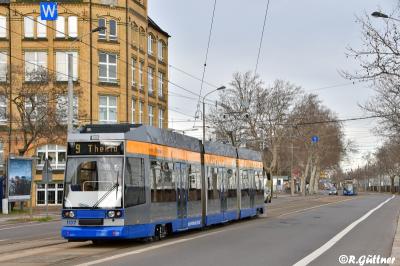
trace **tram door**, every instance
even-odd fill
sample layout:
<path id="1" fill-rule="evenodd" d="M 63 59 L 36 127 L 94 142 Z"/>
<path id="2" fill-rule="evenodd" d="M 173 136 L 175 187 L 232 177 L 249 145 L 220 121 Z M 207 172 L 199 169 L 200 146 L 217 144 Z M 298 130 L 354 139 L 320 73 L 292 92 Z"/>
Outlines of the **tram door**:
<path id="1" fill-rule="evenodd" d="M 255 174 L 254 170 L 249 170 L 249 188 L 250 204 L 250 208 L 254 208 L 255 204 L 256 184 L 255 186 Z"/>
<path id="2" fill-rule="evenodd" d="M 227 180 L 227 174 L 224 168 L 220 168 L 218 169 L 220 180 L 220 188 L 221 194 L 220 198 L 221 202 L 221 213 L 223 213 L 223 219 L 226 220 L 225 214 L 227 210 L 227 204 L 228 190 L 228 186 L 229 180 Z"/>
<path id="3" fill-rule="evenodd" d="M 180 163 L 175 163 L 174 170 L 175 168 L 177 178 L 176 183 L 177 181 L 177 198 L 178 220 L 179 218 L 181 224 L 181 228 L 186 228 L 188 227 L 187 216 L 187 211 L 188 189 L 188 177 L 187 168 L 186 164 Z"/>

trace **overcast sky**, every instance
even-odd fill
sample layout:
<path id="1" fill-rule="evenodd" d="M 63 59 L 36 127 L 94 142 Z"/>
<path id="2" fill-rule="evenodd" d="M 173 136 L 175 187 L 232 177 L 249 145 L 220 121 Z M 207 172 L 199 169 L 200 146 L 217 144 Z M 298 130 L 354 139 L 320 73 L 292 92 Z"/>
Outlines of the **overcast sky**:
<path id="1" fill-rule="evenodd" d="M 375 93 L 365 84 L 353 84 L 339 75 L 339 70 L 355 70 L 358 63 L 346 58 L 345 53 L 348 46 L 356 47 L 360 46 L 360 25 L 355 22 L 356 15 L 362 16 L 365 12 L 369 14 L 378 9 L 385 11 L 391 11 L 398 1 L 392 0 L 290 0 L 271 0 L 259 65 L 259 74 L 267 84 L 276 79 L 284 79 L 303 87 L 305 91 L 309 91 L 318 94 L 324 105 L 335 111 L 341 119 L 366 115 L 357 105 L 368 100 Z M 217 4 L 205 80 L 216 85 L 228 85 L 232 77 L 232 73 L 254 70 L 267 0 L 240 1 L 236 0 L 217 0 Z M 200 82 L 174 69 L 179 68 L 197 77 L 201 77 L 204 63 L 214 0 L 149 0 L 149 15 L 165 30 L 172 36 L 169 41 L 169 62 L 172 66 L 169 70 L 169 80 L 196 93 L 200 93 Z M 375 149 L 381 140 L 369 132 L 375 121 L 345 122 L 346 137 L 354 141 L 361 153 L 353 155 L 351 161 L 342 163 L 345 170 L 363 164 L 360 158 L 366 153 Z M 181 123 L 195 115 L 197 100 L 180 97 L 184 95 L 190 98 L 195 96 L 169 83 L 170 99 L 169 126 L 178 129 L 190 129 L 194 123 Z M 201 130 L 186 134 L 201 138 Z M 205 85 L 204 92 L 212 91 L 212 87 Z M 215 100 L 218 94 L 213 94 Z"/>

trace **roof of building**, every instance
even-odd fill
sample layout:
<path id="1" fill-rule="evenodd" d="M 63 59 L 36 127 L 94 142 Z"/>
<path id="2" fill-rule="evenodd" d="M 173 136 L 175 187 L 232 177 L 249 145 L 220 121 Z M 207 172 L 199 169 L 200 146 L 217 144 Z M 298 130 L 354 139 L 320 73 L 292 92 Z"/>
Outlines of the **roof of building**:
<path id="1" fill-rule="evenodd" d="M 171 37 L 170 35 L 159 26 L 156 24 L 154 20 L 153 20 L 149 17 L 148 16 L 149 25 L 155 29 L 159 31 L 163 34 L 165 34 L 168 38 Z"/>

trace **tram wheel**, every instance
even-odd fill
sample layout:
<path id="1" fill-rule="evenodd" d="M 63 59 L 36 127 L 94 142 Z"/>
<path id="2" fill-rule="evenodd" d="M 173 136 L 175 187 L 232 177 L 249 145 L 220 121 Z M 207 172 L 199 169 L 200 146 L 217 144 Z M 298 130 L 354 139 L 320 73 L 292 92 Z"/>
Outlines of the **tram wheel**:
<path id="1" fill-rule="evenodd" d="M 161 225 L 157 225 L 155 228 L 155 232 L 153 237 L 153 241 L 157 241 L 161 240 L 163 235 L 162 231 L 162 227 Z"/>

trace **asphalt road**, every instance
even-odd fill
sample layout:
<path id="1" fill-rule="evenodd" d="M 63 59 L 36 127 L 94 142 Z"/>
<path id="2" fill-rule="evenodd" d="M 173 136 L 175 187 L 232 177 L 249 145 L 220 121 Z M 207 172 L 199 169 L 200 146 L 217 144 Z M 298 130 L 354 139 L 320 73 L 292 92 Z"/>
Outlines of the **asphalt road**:
<path id="1" fill-rule="evenodd" d="M 188 240 L 180 243 L 176 241 L 154 249 L 143 248 L 134 254 L 105 261 L 100 265 L 125 265 L 146 266 L 151 265 L 176 266 L 183 265 L 202 266 L 263 265 L 292 265 L 324 244 L 343 229 L 388 198 L 388 196 L 367 196 L 350 201 L 329 205 L 304 212 L 292 214 L 275 219 L 266 219 L 232 228 L 228 226 L 217 232 L 191 239 L 186 236 Z M 340 265 L 337 258 L 342 254 L 375 254 L 389 257 L 397 222 L 397 217 L 400 206 L 400 199 L 395 198 L 374 213 L 359 225 L 329 250 L 314 261 L 312 265 Z"/>
<path id="2" fill-rule="evenodd" d="M 161 265 L 165 266 L 196 265 L 206 266 L 243 265 L 247 266 L 260 265 L 293 265 L 322 246 L 345 228 L 390 197 L 389 195 L 367 195 L 350 198 L 337 198 L 338 202 L 332 202 L 333 197 L 315 200 L 291 199 L 283 200 L 281 205 L 270 205 L 270 217 L 263 217 L 211 228 L 207 230 L 184 233 L 158 242 L 148 243 L 137 242 L 119 243 L 111 243 L 99 246 L 93 245 L 89 242 L 81 243 L 67 243 L 59 237 L 59 222 L 54 222 L 24 226 L 16 225 L 8 225 L 0 226 L 0 265 L 72 265 L 92 263 L 102 265 Z M 340 240 L 314 260 L 310 265 L 340 265 L 338 261 L 339 255 L 374 255 L 389 256 L 397 223 L 400 206 L 400 197 L 395 197 L 357 225 Z"/>

